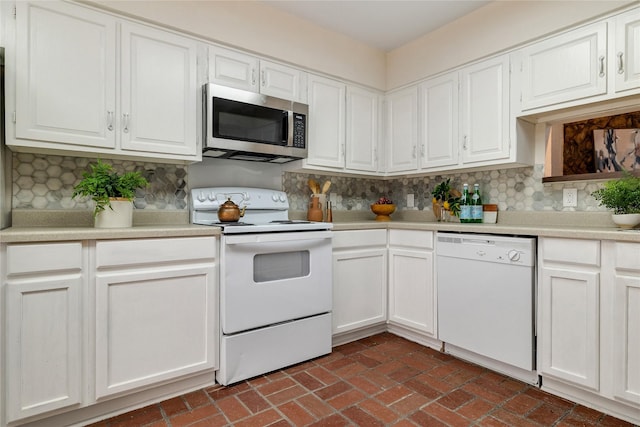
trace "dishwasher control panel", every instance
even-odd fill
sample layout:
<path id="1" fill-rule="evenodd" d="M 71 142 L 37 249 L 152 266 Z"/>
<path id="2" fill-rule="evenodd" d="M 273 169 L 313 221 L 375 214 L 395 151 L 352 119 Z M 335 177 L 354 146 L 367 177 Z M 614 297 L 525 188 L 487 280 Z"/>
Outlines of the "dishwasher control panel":
<path id="1" fill-rule="evenodd" d="M 535 266 L 536 244 L 536 237 L 498 236 L 481 234 L 437 232 L 437 255 L 465 259 L 473 259 L 482 261 L 525 266 Z"/>

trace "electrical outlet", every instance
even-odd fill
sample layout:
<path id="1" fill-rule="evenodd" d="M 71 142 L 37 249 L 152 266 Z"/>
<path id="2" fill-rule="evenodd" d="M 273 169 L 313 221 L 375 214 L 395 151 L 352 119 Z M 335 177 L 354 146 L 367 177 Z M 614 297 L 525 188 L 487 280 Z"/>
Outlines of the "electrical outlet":
<path id="1" fill-rule="evenodd" d="M 414 194 L 407 194 L 407 198 L 406 203 L 407 208 L 413 208 L 415 203 Z"/>
<path id="2" fill-rule="evenodd" d="M 567 188 L 563 189 L 563 207 L 577 207 L 577 189 L 575 188 Z"/>

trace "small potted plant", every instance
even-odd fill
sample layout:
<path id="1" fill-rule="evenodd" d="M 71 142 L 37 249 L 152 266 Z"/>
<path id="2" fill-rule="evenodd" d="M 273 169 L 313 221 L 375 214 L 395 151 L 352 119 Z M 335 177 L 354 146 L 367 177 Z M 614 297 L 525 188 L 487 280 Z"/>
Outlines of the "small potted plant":
<path id="1" fill-rule="evenodd" d="M 437 185 L 432 192 L 432 208 L 437 221 L 446 221 L 446 215 L 459 216 L 460 208 L 460 200 L 461 194 L 457 189 L 451 188 L 450 181 L 452 180 L 449 178 Z"/>
<path id="2" fill-rule="evenodd" d="M 98 160 L 96 164 L 90 164 L 90 171 L 84 172 L 82 180 L 74 187 L 73 197 L 90 197 L 95 203 L 93 215 L 95 219 L 95 228 L 101 228 L 131 227 L 132 223 L 133 201 L 136 189 L 147 187 L 148 181 L 138 172 L 127 172 L 121 175 L 114 171 L 111 165 Z"/>
<path id="3" fill-rule="evenodd" d="M 604 186 L 590 194 L 598 201 L 600 205 L 613 210 L 612 219 L 620 228 L 632 228 L 640 224 L 640 177 L 625 172 L 622 178 L 605 182 Z"/>

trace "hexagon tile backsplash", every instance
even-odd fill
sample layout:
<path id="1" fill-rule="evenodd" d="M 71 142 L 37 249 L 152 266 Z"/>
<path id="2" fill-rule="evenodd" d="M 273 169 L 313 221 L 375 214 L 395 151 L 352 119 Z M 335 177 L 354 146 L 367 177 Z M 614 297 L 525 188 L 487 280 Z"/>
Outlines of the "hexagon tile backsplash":
<path id="1" fill-rule="evenodd" d="M 431 192 L 435 186 L 447 178 L 451 178 L 451 185 L 461 190 L 464 182 L 468 183 L 472 188 L 474 183 L 479 183 L 484 203 L 498 204 L 499 210 L 520 211 L 602 211 L 607 209 L 600 207 L 590 193 L 601 187 L 600 183 L 590 181 L 547 183 L 542 182 L 544 166 L 540 164 L 533 167 L 527 167 L 486 171 L 464 172 L 433 176 L 401 177 L 388 180 L 379 180 L 339 176 L 285 172 L 283 176 L 283 189 L 289 194 L 291 209 L 305 211 L 308 207 L 310 192 L 306 181 L 311 177 L 321 184 L 330 179 L 332 183 L 329 193 L 335 210 L 369 211 L 370 207 L 380 196 L 386 196 L 392 199 L 400 210 L 418 210 L 431 209 Z M 578 188 L 578 208 L 564 208 L 562 202 L 562 190 L 567 187 Z M 414 194 L 414 208 L 407 208 L 407 194 Z"/>
<path id="2" fill-rule="evenodd" d="M 24 209 L 92 209 L 92 201 L 85 198 L 71 198 L 74 187 L 82 178 L 83 172 L 88 171 L 90 163 L 95 163 L 93 159 L 77 157 L 23 153 L 13 153 L 13 192 L 12 207 Z M 117 172 L 140 171 L 150 184 L 146 189 L 137 190 L 134 204 L 137 209 L 182 210 L 188 209 L 187 172 L 186 165 L 160 164 L 119 160 L 103 160 L 112 164 Z"/>

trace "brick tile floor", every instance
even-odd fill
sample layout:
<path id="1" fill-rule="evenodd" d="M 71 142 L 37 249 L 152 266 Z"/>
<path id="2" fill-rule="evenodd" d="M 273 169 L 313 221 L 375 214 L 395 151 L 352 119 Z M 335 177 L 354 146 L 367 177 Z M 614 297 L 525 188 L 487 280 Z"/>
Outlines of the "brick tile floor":
<path id="1" fill-rule="evenodd" d="M 384 333 L 335 348 L 332 354 L 227 387 L 215 386 L 190 393 L 97 423 L 93 427 L 123 427 L 244 426 L 248 427 L 321 426 L 398 426 L 493 426 L 554 426 L 565 427 L 576 426 L 631 427 L 629 423 L 551 395 L 531 386 L 390 334 Z"/>

